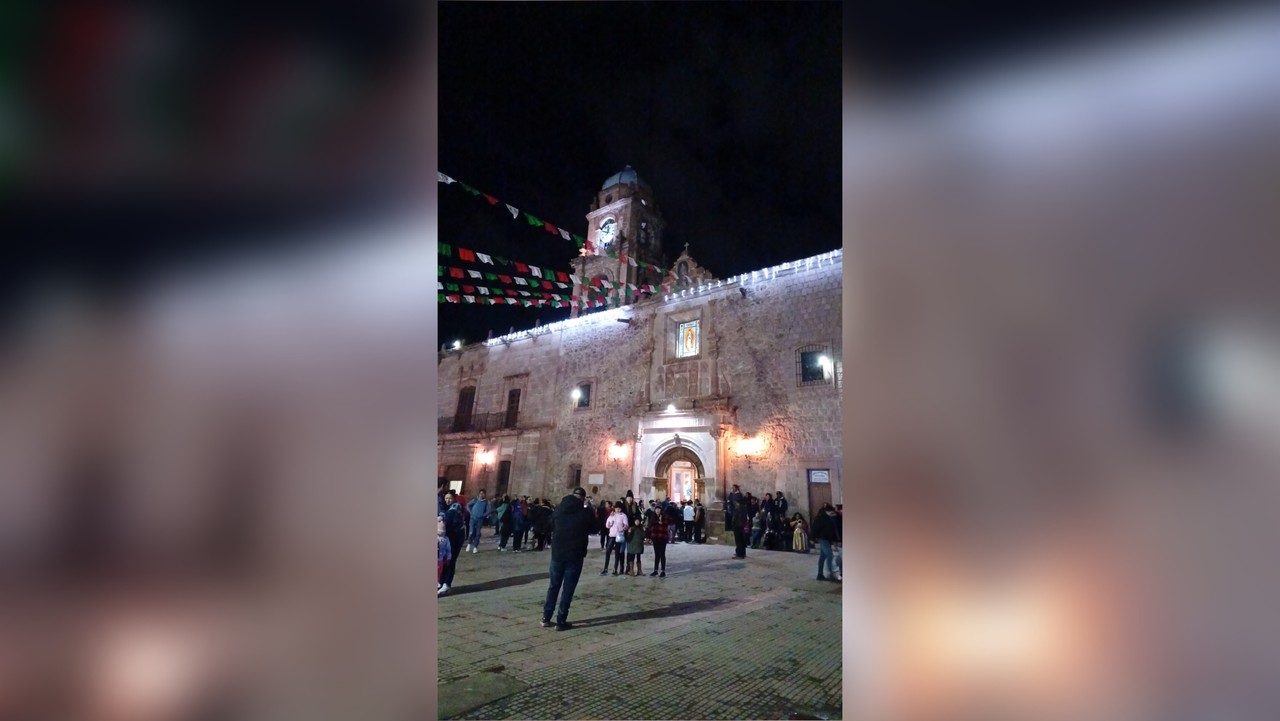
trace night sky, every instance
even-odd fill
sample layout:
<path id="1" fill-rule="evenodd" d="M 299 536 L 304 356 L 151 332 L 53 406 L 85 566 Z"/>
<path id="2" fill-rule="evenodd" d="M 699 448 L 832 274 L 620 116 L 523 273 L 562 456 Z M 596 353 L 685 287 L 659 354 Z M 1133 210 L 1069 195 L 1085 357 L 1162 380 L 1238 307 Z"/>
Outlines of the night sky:
<path id="1" fill-rule="evenodd" d="M 570 232 L 586 236 L 586 212 L 605 179 L 630 164 L 651 187 L 667 221 L 663 250 L 670 262 L 688 242 L 690 254 L 719 278 L 840 248 L 841 6 L 837 3 L 734 4 L 704 3 L 449 3 L 439 6 L 439 170 L 444 173 Z M 575 245 L 452 185 L 439 184 L 439 230 L 442 243 L 565 271 L 577 253 Z M 569 310 L 446 304 L 439 305 L 440 342 L 483 340 L 491 329 L 495 335 L 568 317 Z M 457 262 L 456 252 L 444 265 L 493 271 L 491 266 Z"/>

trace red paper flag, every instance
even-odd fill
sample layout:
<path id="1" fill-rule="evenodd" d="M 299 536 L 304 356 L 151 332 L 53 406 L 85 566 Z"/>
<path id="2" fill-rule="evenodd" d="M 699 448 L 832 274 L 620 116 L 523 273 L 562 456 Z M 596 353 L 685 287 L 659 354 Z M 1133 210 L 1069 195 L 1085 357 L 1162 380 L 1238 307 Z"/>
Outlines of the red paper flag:
<path id="1" fill-rule="evenodd" d="M 546 281 L 545 280 L 541 282 L 542 287 L 547 288 L 545 289 L 550 289 L 553 287 L 551 283 L 552 282 Z"/>
<path id="2" fill-rule="evenodd" d="M 449 268 L 449 273 L 451 277 L 460 278 L 464 278 L 464 273 L 462 269 L 456 268 Z"/>
<path id="3" fill-rule="evenodd" d="M 464 261 L 469 261 L 474 262 L 476 258 L 473 251 L 467 249 L 459 248 L 459 258 Z"/>
<path id="4" fill-rule="evenodd" d="M 558 233 L 557 229 L 553 225 L 548 222 L 544 222 L 544 228 L 549 232 L 554 234 Z"/>
<path id="5" fill-rule="evenodd" d="M 509 284 L 513 281 L 510 276 L 500 275 L 498 277 L 501 282 Z"/>
<path id="6" fill-rule="evenodd" d="M 505 291 L 508 296 L 516 296 L 517 292 L 516 291 L 511 289 L 508 289 Z"/>
<path id="7" fill-rule="evenodd" d="M 528 266 L 522 263 L 516 262 L 515 265 L 518 271 L 522 273 L 528 273 L 529 271 Z"/>
<path id="8" fill-rule="evenodd" d="M 566 273 L 562 272 L 556 272 L 557 279 L 561 282 L 568 282 L 568 277 Z"/>
<path id="9" fill-rule="evenodd" d="M 499 200 L 494 197 L 487 194 L 483 194 L 483 197 L 492 205 L 496 205 Z"/>
<path id="10" fill-rule="evenodd" d="M 463 285 L 462 287 L 465 294 L 470 295 L 474 294 L 475 290 L 475 286 Z"/>
<path id="11" fill-rule="evenodd" d="M 592 279 L 591 285 L 595 287 L 601 287 L 602 283 L 601 278 L 597 277 Z M 460 275 L 457 277 L 461 277 Z"/>

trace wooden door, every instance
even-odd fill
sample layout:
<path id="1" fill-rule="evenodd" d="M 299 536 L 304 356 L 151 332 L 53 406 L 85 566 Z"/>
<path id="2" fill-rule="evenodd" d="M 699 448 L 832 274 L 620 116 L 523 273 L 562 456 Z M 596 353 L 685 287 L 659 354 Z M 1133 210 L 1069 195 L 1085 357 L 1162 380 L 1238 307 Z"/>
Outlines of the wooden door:
<path id="1" fill-rule="evenodd" d="M 818 510 L 826 503 L 830 503 L 832 498 L 829 469 L 808 469 L 808 500 L 809 504 L 808 515 L 811 523 Z"/>

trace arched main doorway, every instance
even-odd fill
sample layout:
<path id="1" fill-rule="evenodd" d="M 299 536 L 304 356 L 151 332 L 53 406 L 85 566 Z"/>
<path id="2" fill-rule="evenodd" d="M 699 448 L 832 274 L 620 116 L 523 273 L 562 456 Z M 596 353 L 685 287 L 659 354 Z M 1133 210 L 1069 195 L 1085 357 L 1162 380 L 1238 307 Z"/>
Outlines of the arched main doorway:
<path id="1" fill-rule="evenodd" d="M 661 500 L 669 496 L 676 501 L 703 499 L 703 485 L 705 474 L 703 463 L 696 453 L 684 446 L 670 449 L 661 455 L 656 463 L 654 487 L 656 500 Z"/>

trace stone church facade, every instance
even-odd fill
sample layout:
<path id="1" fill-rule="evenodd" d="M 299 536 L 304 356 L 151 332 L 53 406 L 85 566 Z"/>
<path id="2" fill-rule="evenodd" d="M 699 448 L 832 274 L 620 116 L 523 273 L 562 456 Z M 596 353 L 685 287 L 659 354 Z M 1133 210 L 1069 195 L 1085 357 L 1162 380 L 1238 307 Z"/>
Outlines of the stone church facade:
<path id="1" fill-rule="evenodd" d="M 628 167 L 606 181 L 591 207 L 586 247 L 574 262 L 575 296 L 592 298 L 591 278 L 603 278 L 618 286 L 603 309 L 586 309 L 570 319 L 440 353 L 438 368 L 438 474 L 471 497 L 479 490 L 557 499 L 579 484 L 598 499 L 616 499 L 631 491 L 637 498 L 699 498 L 708 507 L 713 531 L 719 532 L 724 499 L 733 484 L 759 496 L 784 491 L 793 509 L 811 516 L 812 506 L 823 501 L 841 502 L 841 306 L 842 254 L 839 250 L 720 280 L 683 251 L 664 278 L 621 257 L 659 264 L 663 221 L 648 186 Z M 648 284 L 666 284 L 666 291 L 650 294 L 630 289 Z"/>

